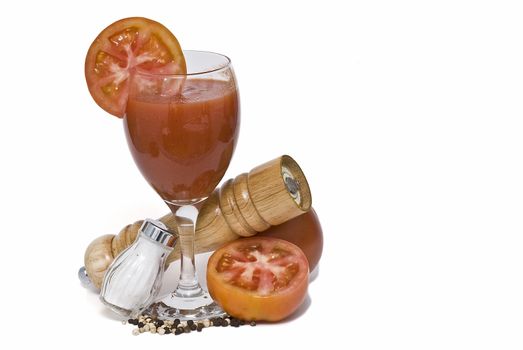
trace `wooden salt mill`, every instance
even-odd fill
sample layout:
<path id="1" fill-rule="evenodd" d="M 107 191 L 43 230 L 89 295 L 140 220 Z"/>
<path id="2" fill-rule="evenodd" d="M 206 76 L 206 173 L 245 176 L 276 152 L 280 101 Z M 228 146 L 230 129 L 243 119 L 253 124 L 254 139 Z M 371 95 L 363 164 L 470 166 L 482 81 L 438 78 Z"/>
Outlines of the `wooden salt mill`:
<path id="1" fill-rule="evenodd" d="M 243 173 L 232 179 L 227 180 L 222 186 L 216 189 L 204 203 L 200 211 L 197 222 L 195 238 L 195 253 L 200 253 L 212 251 L 230 241 L 243 237 L 249 237 L 266 230 L 272 226 L 281 224 L 306 212 L 310 209 L 312 200 L 310 190 L 305 176 L 296 162 L 289 155 L 284 155 L 254 168 L 248 173 Z M 79 275 L 81 279 L 85 281 L 86 274 L 96 288 L 100 288 L 106 270 L 117 255 L 134 242 L 142 221 L 138 221 L 123 228 L 118 235 L 105 235 L 96 239 L 87 247 L 84 258 L 85 268 L 80 269 Z M 168 226 L 170 230 L 177 232 L 176 220 L 172 214 L 168 214 L 159 219 Z M 180 250 L 177 246 L 167 259 L 167 264 L 180 258 Z"/>

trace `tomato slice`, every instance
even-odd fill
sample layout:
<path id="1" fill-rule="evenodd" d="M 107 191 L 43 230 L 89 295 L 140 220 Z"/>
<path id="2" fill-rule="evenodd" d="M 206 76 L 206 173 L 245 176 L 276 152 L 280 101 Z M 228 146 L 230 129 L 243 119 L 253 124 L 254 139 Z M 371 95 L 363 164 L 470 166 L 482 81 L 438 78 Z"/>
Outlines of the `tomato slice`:
<path id="1" fill-rule="evenodd" d="M 123 19 L 113 23 L 103 30 L 93 42 L 88 51 L 85 64 L 85 74 L 88 87 L 93 98 L 98 105 L 108 112 L 118 117 L 123 117 L 128 96 L 128 78 L 133 71 L 137 71 L 164 74 L 184 74 L 186 70 L 185 60 L 180 46 L 175 36 L 163 25 L 150 19 L 139 17 L 132 17 Z"/>
<path id="2" fill-rule="evenodd" d="M 254 320 L 277 321 L 283 319 L 293 313 L 303 301 L 307 292 L 309 272 L 307 258 L 301 249 L 292 243 L 280 239 L 268 237 L 253 237 L 234 241 L 215 251 L 209 260 L 207 268 L 207 283 L 209 291 L 214 300 L 228 313 L 235 317 L 246 320 Z"/>

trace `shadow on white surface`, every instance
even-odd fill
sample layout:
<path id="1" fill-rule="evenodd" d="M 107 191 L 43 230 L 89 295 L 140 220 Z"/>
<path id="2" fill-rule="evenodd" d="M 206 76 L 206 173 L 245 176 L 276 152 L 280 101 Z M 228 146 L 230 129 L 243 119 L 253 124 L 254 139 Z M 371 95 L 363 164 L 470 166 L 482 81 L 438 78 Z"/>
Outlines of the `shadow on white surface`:
<path id="1" fill-rule="evenodd" d="M 100 290 L 95 287 L 91 284 L 85 284 L 80 282 L 79 285 L 80 288 L 84 289 L 92 294 L 98 295 L 100 291 Z"/>
<path id="2" fill-rule="evenodd" d="M 319 263 L 311 273 L 310 271 L 309 280 L 309 284 L 313 282 L 318 278 L 319 274 L 319 272 L 320 268 Z"/>
<path id="3" fill-rule="evenodd" d="M 113 312 L 110 308 L 105 306 L 105 305 L 100 302 L 101 307 L 102 307 L 99 311 L 100 315 L 101 315 L 105 318 L 116 321 L 121 321 L 126 319 L 125 317 L 120 315 L 115 312 Z"/>

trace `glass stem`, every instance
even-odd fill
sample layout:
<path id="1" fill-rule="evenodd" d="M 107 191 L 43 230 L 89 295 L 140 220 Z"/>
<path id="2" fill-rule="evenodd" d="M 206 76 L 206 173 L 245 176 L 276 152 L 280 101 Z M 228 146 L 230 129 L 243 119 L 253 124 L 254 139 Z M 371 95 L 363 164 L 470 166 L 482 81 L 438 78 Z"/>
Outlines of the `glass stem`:
<path id="1" fill-rule="evenodd" d="M 171 208 L 177 220 L 181 256 L 180 263 L 180 276 L 178 285 L 175 291 L 175 295 L 181 297 L 196 297 L 202 294 L 202 289 L 199 284 L 196 272 L 194 246 L 196 220 L 198 216 L 198 210 L 196 206 L 192 205 L 182 205 L 184 206 L 172 207 Z"/>

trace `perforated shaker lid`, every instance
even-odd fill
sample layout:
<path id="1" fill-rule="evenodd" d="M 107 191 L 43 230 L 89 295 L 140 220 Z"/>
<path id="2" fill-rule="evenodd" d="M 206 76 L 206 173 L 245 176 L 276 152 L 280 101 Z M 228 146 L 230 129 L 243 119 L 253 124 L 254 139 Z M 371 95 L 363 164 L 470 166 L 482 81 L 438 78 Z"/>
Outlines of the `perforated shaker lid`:
<path id="1" fill-rule="evenodd" d="M 140 230 L 144 235 L 157 242 L 161 244 L 169 247 L 173 247 L 176 243 L 178 238 L 176 234 L 169 231 L 166 225 L 160 221 L 151 219 L 145 219 L 140 229 Z"/>

